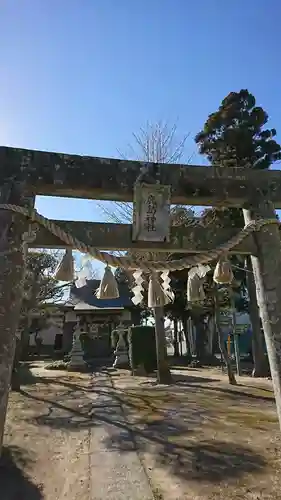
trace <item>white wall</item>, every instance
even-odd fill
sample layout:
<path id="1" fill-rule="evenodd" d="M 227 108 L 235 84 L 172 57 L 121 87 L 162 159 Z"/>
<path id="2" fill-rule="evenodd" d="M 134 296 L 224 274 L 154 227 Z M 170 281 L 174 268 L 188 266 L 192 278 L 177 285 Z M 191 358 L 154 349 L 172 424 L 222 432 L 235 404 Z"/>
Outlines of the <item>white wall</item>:
<path id="1" fill-rule="evenodd" d="M 43 341 L 42 343 L 43 345 L 54 346 L 55 338 L 56 334 L 62 334 L 62 329 L 54 325 L 52 325 L 47 328 L 40 330 L 39 334 Z M 35 340 L 35 334 L 31 334 L 30 337 L 29 344 L 30 346 L 34 346 L 36 345 Z"/>

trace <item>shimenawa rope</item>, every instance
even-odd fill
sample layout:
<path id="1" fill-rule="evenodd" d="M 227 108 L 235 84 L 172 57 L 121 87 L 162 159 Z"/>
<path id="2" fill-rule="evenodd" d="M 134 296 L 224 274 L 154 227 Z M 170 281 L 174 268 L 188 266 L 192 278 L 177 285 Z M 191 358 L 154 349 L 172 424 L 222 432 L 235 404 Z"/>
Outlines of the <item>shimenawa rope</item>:
<path id="1" fill-rule="evenodd" d="M 67 247 L 72 247 L 81 252 L 90 254 L 92 257 L 112 267 L 119 267 L 132 270 L 137 269 L 141 269 L 144 271 L 161 271 L 166 270 L 173 271 L 180 270 L 195 266 L 199 264 L 206 264 L 217 259 L 239 244 L 249 235 L 267 225 L 280 223 L 277 219 L 261 219 L 253 221 L 248 224 L 234 236 L 229 240 L 215 249 L 207 252 L 204 252 L 177 260 L 165 261 L 139 261 L 131 257 L 115 256 L 108 253 L 99 251 L 98 249 L 87 245 L 75 237 L 65 231 L 58 225 L 40 214 L 34 209 L 28 209 L 21 206 L 10 204 L 0 204 L 0 210 L 8 210 L 22 215 L 41 225 L 65 243 Z"/>

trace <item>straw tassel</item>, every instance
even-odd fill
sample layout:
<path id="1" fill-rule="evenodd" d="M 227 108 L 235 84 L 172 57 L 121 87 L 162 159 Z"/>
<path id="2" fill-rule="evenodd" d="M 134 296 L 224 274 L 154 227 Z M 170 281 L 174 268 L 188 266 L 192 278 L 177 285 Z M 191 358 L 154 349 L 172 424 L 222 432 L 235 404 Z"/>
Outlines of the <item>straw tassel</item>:
<path id="1" fill-rule="evenodd" d="M 215 268 L 213 277 L 213 281 L 219 284 L 231 284 L 234 278 L 233 273 L 230 262 L 227 258 L 224 258 L 219 260 Z"/>
<path id="2" fill-rule="evenodd" d="M 71 248 L 67 248 L 63 257 L 56 270 L 54 274 L 54 278 L 59 281 L 69 282 L 74 281 L 74 261 Z"/>
<path id="3" fill-rule="evenodd" d="M 200 302 L 204 301 L 205 297 L 205 293 L 203 287 L 203 280 L 196 274 L 189 276 L 187 282 L 187 301 L 190 303 Z"/>
<path id="4" fill-rule="evenodd" d="M 166 305 L 171 302 L 171 298 L 166 294 L 163 288 L 160 283 L 158 275 L 156 273 L 152 273 L 150 277 L 148 289 L 148 307 L 151 308 L 158 307 L 162 307 Z"/>
<path id="5" fill-rule="evenodd" d="M 119 291 L 117 282 L 109 266 L 106 266 L 103 278 L 102 279 L 99 287 L 96 292 L 96 297 L 99 299 L 114 299 L 119 298 Z"/>
<path id="6" fill-rule="evenodd" d="M 199 264 L 198 266 L 191 268 L 188 274 L 187 289 L 187 301 L 190 303 L 202 302 L 206 298 L 203 286 L 204 281 L 207 274 L 211 269 L 209 265 L 203 265 Z"/>

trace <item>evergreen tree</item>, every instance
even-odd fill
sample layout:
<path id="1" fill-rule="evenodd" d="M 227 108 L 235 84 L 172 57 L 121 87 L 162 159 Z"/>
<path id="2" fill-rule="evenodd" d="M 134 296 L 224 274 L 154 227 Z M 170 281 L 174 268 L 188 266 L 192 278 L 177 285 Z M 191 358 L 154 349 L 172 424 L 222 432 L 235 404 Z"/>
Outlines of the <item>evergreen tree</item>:
<path id="1" fill-rule="evenodd" d="M 265 128 L 269 117 L 262 107 L 256 106 L 256 99 L 248 90 L 243 89 L 238 92 L 232 92 L 225 97 L 216 112 L 210 114 L 201 131 L 196 135 L 195 140 L 199 148 L 199 152 L 207 157 L 211 165 L 220 168 L 236 168 L 269 169 L 272 164 L 281 159 L 281 147 L 275 139 L 276 135 L 276 129 Z M 255 368 L 253 374 L 257 376 L 266 375 L 267 371 L 261 338 L 262 333 L 260 327 L 259 313 L 256 300 L 256 296 L 251 286 L 249 304 L 253 330 L 253 340 Z M 244 221 L 242 209 L 233 207 L 222 210 L 217 210 L 215 219 L 218 226 L 222 227 L 226 225 L 238 227 L 243 227 Z M 251 274 L 252 270 L 250 260 L 247 259 L 247 269 Z M 245 274 L 241 281 L 244 285 L 246 281 Z M 208 210 L 204 216 L 208 219 Z M 212 219 L 215 214 L 211 213 Z"/>
<path id="2" fill-rule="evenodd" d="M 277 130 L 264 128 L 268 121 L 268 115 L 261 107 L 257 107 L 255 97 L 247 90 L 243 89 L 238 92 L 232 92 L 224 98 L 218 110 L 214 113 L 210 114 L 201 131 L 195 136 L 195 142 L 198 144 L 200 153 L 206 155 L 211 164 L 221 167 L 242 167 L 262 169 L 267 169 L 276 161 L 281 159 L 281 148 L 274 138 Z"/>

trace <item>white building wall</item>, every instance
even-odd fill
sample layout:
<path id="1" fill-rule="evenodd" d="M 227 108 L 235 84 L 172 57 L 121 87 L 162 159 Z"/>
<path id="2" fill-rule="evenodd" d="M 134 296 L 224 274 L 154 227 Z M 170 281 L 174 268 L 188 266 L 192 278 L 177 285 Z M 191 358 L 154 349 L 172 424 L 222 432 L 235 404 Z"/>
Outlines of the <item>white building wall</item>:
<path id="1" fill-rule="evenodd" d="M 38 335 L 39 336 L 41 337 L 43 342 L 41 343 L 44 345 L 53 346 L 55 341 L 55 336 L 58 334 L 62 334 L 62 330 L 56 326 L 53 325 L 49 327 L 41 330 Z M 36 345 L 35 340 L 35 334 L 31 334 L 30 337 L 30 343 L 29 341 L 30 346 L 34 346 Z"/>

